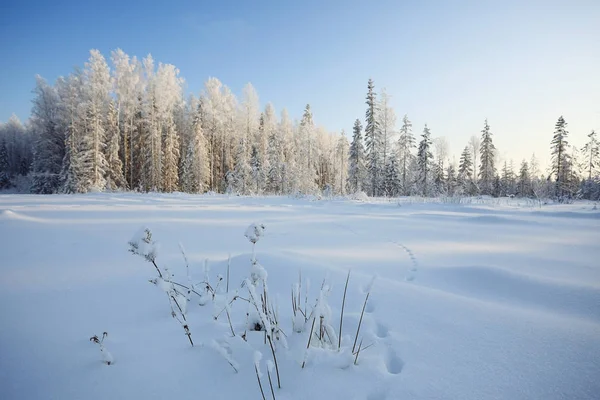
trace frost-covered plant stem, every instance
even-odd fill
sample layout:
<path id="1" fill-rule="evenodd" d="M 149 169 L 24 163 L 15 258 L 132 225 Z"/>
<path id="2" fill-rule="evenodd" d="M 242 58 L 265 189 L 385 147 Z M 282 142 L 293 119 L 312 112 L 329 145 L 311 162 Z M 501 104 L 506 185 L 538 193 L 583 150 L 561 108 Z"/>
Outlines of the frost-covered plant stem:
<path id="1" fill-rule="evenodd" d="M 281 388 L 279 370 L 272 336 L 274 331 L 271 322 L 275 322 L 275 318 L 269 318 L 268 315 L 272 316 L 268 307 L 264 302 L 264 297 L 263 300 L 263 304 L 259 305 L 256 299 L 255 287 L 251 281 L 247 278 L 246 283 L 249 290 L 250 301 L 250 305 L 253 305 L 258 314 L 262 328 L 265 332 L 265 337 L 269 344 L 275 365 L 278 384 L 278 388 Z M 262 281 L 265 288 L 266 286 L 266 282 Z"/>
<path id="2" fill-rule="evenodd" d="M 101 351 L 102 361 L 108 365 L 111 365 L 113 362 L 113 358 L 110 352 L 105 348 L 103 344 L 104 340 L 108 335 L 107 332 L 103 332 L 102 338 L 100 340 L 97 335 L 92 336 L 89 340 L 99 345 L 100 353 Z"/>
<path id="3" fill-rule="evenodd" d="M 129 251 L 133 254 L 143 257 L 146 261 L 151 263 L 158 273 L 159 277 L 149 281 L 158 286 L 166 293 L 171 310 L 171 315 L 179 321 L 191 345 L 194 346 L 191 332 L 185 315 L 185 311 L 178 299 L 178 295 L 188 300 L 190 294 L 194 293 L 199 296 L 202 295 L 193 289 L 192 285 L 188 286 L 172 281 L 169 271 L 165 268 L 164 274 L 156 263 L 157 249 L 157 244 L 152 238 L 152 232 L 146 227 L 141 234 L 129 242 L 130 247 Z M 182 245 L 180 244 L 180 249 L 186 265 L 188 280 L 191 280 L 189 269 L 189 264 Z M 180 291 L 175 288 L 175 286 L 181 287 L 187 291 L 188 296 L 186 296 Z"/>
<path id="4" fill-rule="evenodd" d="M 184 321 L 180 321 L 180 322 L 189 341 L 193 348 L 194 344 L 192 338 L 191 332 L 187 323 L 187 320 L 184 312 L 176 298 L 172 295 L 170 295 L 171 298 L 176 305 L 183 320 Z M 173 315 L 176 316 L 176 313 Z"/>
<path id="5" fill-rule="evenodd" d="M 294 332 L 302 332 L 309 318 L 306 311 L 307 307 L 307 301 L 308 293 L 306 293 L 304 310 L 302 307 L 302 278 L 301 271 L 300 269 L 298 283 L 292 286 L 291 296 L 293 316 L 293 320 L 292 323 Z M 309 285 L 307 280 L 306 285 L 307 289 Z"/>
<path id="6" fill-rule="evenodd" d="M 189 263 L 183 247 L 182 243 L 179 243 L 179 248 L 185 263 L 188 280 L 191 280 L 191 275 L 189 269 Z"/>
<path id="7" fill-rule="evenodd" d="M 192 338 L 191 332 L 187 323 L 187 320 L 185 316 L 185 312 L 174 295 L 176 293 L 166 293 L 168 298 L 171 309 L 171 313 L 172 317 L 178 320 L 184 330 L 186 336 L 187 336 L 190 343 L 193 348 L 194 344 Z M 173 309 L 173 304 L 176 304 L 177 310 Z M 181 318 L 178 316 L 181 315 Z"/>
<path id="8" fill-rule="evenodd" d="M 235 361 L 230 355 L 227 350 L 220 345 L 219 344 L 216 340 L 212 340 L 212 346 L 219 354 L 223 356 L 228 363 L 233 369 L 237 374 L 239 366 Z"/>

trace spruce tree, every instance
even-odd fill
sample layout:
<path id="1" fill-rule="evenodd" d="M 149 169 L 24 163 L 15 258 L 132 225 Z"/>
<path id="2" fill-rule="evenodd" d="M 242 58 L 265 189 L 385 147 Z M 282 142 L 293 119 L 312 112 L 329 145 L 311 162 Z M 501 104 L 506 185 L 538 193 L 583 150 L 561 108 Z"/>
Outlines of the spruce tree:
<path id="1" fill-rule="evenodd" d="M 400 187 L 400 179 L 397 159 L 395 155 L 392 154 L 389 158 L 388 162 L 385 169 L 384 183 L 384 187 L 385 195 L 389 197 L 395 197 L 399 195 Z"/>
<path id="2" fill-rule="evenodd" d="M 307 104 L 302 117 L 298 131 L 299 139 L 298 147 L 296 155 L 297 157 L 296 161 L 298 185 L 300 192 L 306 194 L 314 194 L 317 189 L 317 174 L 316 165 L 317 155 L 314 137 L 315 131 L 312 112 L 309 104 Z"/>
<path id="3" fill-rule="evenodd" d="M 568 165 L 568 155 L 567 153 L 568 143 L 567 139 L 568 135 L 568 131 L 566 130 L 567 124 L 562 115 L 560 116 L 556 124 L 553 138 L 551 142 L 551 158 L 552 162 L 551 167 L 551 171 L 555 176 L 555 197 L 561 197 L 565 192 L 568 178 L 568 174 L 565 170 Z"/>
<path id="4" fill-rule="evenodd" d="M 500 196 L 514 195 L 515 190 L 515 186 L 514 182 L 515 182 L 513 169 L 512 164 L 512 160 L 510 164 L 505 161 L 502 170 L 502 174 L 500 179 L 501 185 Z"/>
<path id="5" fill-rule="evenodd" d="M 261 169 L 266 173 L 261 173 L 259 179 L 261 180 L 256 184 L 260 187 L 264 189 L 267 185 L 268 175 L 270 169 L 268 162 L 268 138 L 267 131 L 265 128 L 265 114 L 261 113 L 259 117 L 259 125 L 256 134 L 256 136 L 253 141 L 253 146 L 255 146 L 257 151 L 257 162 L 261 165 Z"/>
<path id="6" fill-rule="evenodd" d="M 482 135 L 480 151 L 480 156 L 481 162 L 479 174 L 481 185 L 482 193 L 487 195 L 491 194 L 493 187 L 494 179 L 496 172 L 494 159 L 495 155 L 495 147 L 492 141 L 492 134 L 486 118 L 484 125 L 484 129 L 482 131 Z"/>
<path id="7" fill-rule="evenodd" d="M 288 194 L 292 192 L 292 187 L 296 182 L 296 161 L 294 151 L 296 150 L 294 134 L 294 128 L 290 120 L 289 115 L 286 109 L 282 109 L 280 121 L 278 128 L 280 133 L 282 148 L 281 181 L 281 192 L 284 194 Z"/>
<path id="8" fill-rule="evenodd" d="M 518 185 L 518 193 L 519 197 L 528 197 L 532 195 L 530 174 L 529 170 L 529 166 L 526 160 L 523 160 L 520 167 Z"/>
<path id="9" fill-rule="evenodd" d="M 250 164 L 252 169 L 252 179 L 254 183 L 255 193 L 257 194 L 261 194 L 263 189 L 261 185 L 263 181 L 264 177 L 262 164 L 261 162 L 261 158 L 259 154 L 259 150 L 257 145 L 252 145 L 252 151 L 250 160 Z"/>
<path id="10" fill-rule="evenodd" d="M 268 137 L 267 149 L 268 157 L 267 191 L 278 194 L 282 192 L 282 183 L 283 175 L 282 177 L 283 154 L 283 145 L 280 138 L 280 132 L 276 129 L 272 129 Z"/>
<path id="11" fill-rule="evenodd" d="M 434 162 L 432 166 L 432 171 L 431 171 L 433 179 L 434 191 L 435 194 L 439 194 L 445 192 L 446 180 L 445 171 L 443 167 L 443 163 L 436 163 Z"/>
<path id="12" fill-rule="evenodd" d="M 193 170 L 192 165 L 194 157 L 194 148 L 191 140 L 190 140 L 185 150 L 184 156 L 181 157 L 180 174 L 180 186 L 182 191 L 188 193 L 198 193 L 197 186 L 193 178 Z"/>
<path id="13" fill-rule="evenodd" d="M 364 182 L 366 174 L 365 165 L 365 151 L 362 136 L 362 126 L 360 120 L 356 119 L 354 124 L 352 141 L 350 147 L 348 182 L 350 190 L 353 193 L 364 190 Z"/>
<path id="14" fill-rule="evenodd" d="M 235 160 L 235 166 L 232 179 L 234 183 L 234 188 L 236 193 L 244 195 L 249 193 L 249 182 L 251 178 L 251 167 L 248 158 L 247 141 L 246 137 L 243 133 L 242 137 L 238 139 L 238 143 L 236 147 Z"/>
<path id="15" fill-rule="evenodd" d="M 4 173 L 8 175 L 9 170 L 8 149 L 7 151 L 6 139 L 5 141 L 4 137 L 0 143 L 0 173 Z"/>
<path id="16" fill-rule="evenodd" d="M 383 88 L 379 97 L 378 111 L 377 118 L 380 130 L 380 147 L 379 151 L 380 157 L 380 164 L 382 169 L 386 169 L 388 165 L 388 162 L 391 155 L 391 145 L 390 143 L 395 134 L 396 116 L 394 111 L 390 104 L 390 97 L 384 88 Z"/>
<path id="17" fill-rule="evenodd" d="M 433 158 L 433 155 L 431 151 L 432 140 L 430 131 L 426 123 L 424 129 L 422 136 L 422 140 L 420 141 L 417 155 L 418 169 L 418 179 L 421 193 L 425 196 L 430 195 L 428 188 L 430 186 L 431 174 L 431 162 Z"/>
<path id="18" fill-rule="evenodd" d="M 84 81 L 82 71 L 77 71 L 66 78 L 59 78 L 56 83 L 56 89 L 59 99 L 60 129 L 64 132 L 65 138 L 65 151 L 63 159 L 60 177 L 61 185 L 61 190 L 65 193 L 74 193 L 85 192 L 86 188 L 82 186 L 82 181 L 81 176 L 82 170 L 81 166 L 82 162 L 81 142 L 85 131 L 84 126 L 85 119 L 82 111 L 85 109 L 80 104 L 85 101 L 83 90 L 83 85 Z"/>
<path id="19" fill-rule="evenodd" d="M 192 193 L 200 193 L 204 192 L 209 176 L 208 156 L 206 146 L 206 142 L 202 127 L 202 103 L 198 102 L 193 115 L 191 125 L 191 136 L 189 139 L 182 164 L 182 187 L 184 191 Z"/>
<path id="20" fill-rule="evenodd" d="M 398 149 L 401 174 L 401 195 L 409 195 L 408 174 L 413 156 L 412 151 L 416 146 L 416 141 L 412 131 L 412 123 L 405 114 L 403 120 L 403 124 L 400 130 L 400 135 L 398 141 Z"/>
<path id="21" fill-rule="evenodd" d="M 459 167 L 457 181 L 458 179 L 458 184 L 462 190 L 464 194 L 472 195 L 472 184 L 473 164 L 471 160 L 471 154 L 470 150 L 468 146 L 466 146 L 463 151 L 459 163 Z"/>
<path id="22" fill-rule="evenodd" d="M 587 179 L 591 180 L 598 167 L 600 164 L 600 144 L 596 136 L 596 132 L 593 129 L 588 136 L 589 140 L 588 141 L 583 148 L 584 155 L 585 169 L 588 175 Z"/>
<path id="23" fill-rule="evenodd" d="M 490 194 L 494 197 L 500 197 L 502 192 L 502 188 L 501 179 L 499 175 L 495 175 L 492 182 L 492 189 Z"/>
<path id="24" fill-rule="evenodd" d="M 381 174 L 380 156 L 381 139 L 381 135 L 379 123 L 377 116 L 378 108 L 376 98 L 376 94 L 374 91 L 374 83 L 372 79 L 368 80 L 368 92 L 366 98 L 367 109 L 365 117 L 366 121 L 365 132 L 366 151 L 369 191 L 370 196 L 378 196 Z"/>
<path id="25" fill-rule="evenodd" d="M 457 179 L 455 165 L 451 163 L 450 162 L 446 170 L 446 188 L 445 188 L 447 195 L 452 196 L 454 196 L 456 191 L 457 183 Z"/>
<path id="26" fill-rule="evenodd" d="M 8 153 L 5 139 L 2 139 L 2 142 L 0 142 L 0 189 L 9 188 L 11 185 L 10 177 L 8 172 L 9 170 Z"/>

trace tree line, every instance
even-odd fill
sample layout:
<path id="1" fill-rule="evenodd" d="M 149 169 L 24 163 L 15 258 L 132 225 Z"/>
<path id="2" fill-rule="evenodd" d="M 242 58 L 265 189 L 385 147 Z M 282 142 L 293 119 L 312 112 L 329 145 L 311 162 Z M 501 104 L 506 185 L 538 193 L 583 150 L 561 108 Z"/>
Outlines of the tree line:
<path id="1" fill-rule="evenodd" d="M 183 97 L 183 81 L 175 65 L 156 63 L 150 55 L 141 60 L 129 56 L 119 49 L 111 53 L 112 69 L 100 51 L 92 50 L 88 63 L 50 85 L 41 76 L 36 78 L 31 116 L 24 126 L 15 116 L 0 125 L 0 188 L 8 187 L 20 177 L 28 176 L 32 193 L 83 193 L 91 191 L 149 191 L 202 193 L 209 192 L 248 194 L 318 194 L 341 195 L 363 191 L 372 196 L 472 196 L 477 195 L 600 199 L 599 146 L 596 133 L 592 131 L 585 146 L 579 150 L 568 143 L 567 123 L 562 116 L 558 119 L 551 142 L 552 163 L 546 174 L 540 171 L 535 156 L 516 167 L 512 161 L 498 165 L 498 155 L 487 119 L 479 136 L 473 136 L 461 153 L 458 163 L 451 162 L 445 138 L 435 138 L 426 124 L 418 140 L 413 133 L 411 120 L 405 114 L 399 127 L 386 90 L 377 95 L 373 79 L 367 85 L 365 118 L 355 120 L 350 143 L 343 132 L 332 133 L 315 124 L 311 108 L 307 103 L 300 121 L 292 120 L 285 109 L 278 116 L 270 102 L 261 110 L 257 92 L 250 83 L 244 87 L 241 101 L 217 78 L 208 78 L 199 96 Z"/>

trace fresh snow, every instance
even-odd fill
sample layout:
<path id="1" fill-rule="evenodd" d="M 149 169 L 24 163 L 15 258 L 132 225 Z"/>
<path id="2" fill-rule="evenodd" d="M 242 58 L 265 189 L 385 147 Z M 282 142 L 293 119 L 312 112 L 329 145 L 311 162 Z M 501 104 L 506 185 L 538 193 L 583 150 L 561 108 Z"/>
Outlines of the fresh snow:
<path id="1" fill-rule="evenodd" d="M 105 193 L 67 196 L 2 195 L 0 201 L 0 399 L 261 399 L 254 365 L 257 364 L 266 398 L 272 398 L 266 371 L 271 375 L 277 400 L 294 399 L 599 399 L 600 389 L 600 215 L 593 203 L 579 202 L 569 205 L 536 205 L 520 200 L 474 200 L 467 204 L 450 204 L 440 200 L 424 202 L 404 198 L 393 202 L 368 200 L 265 198 L 213 196 Z M 251 274 L 253 256 L 261 267 L 286 340 L 275 344 L 282 389 L 277 389 L 271 351 L 262 332 L 248 332 L 248 341 L 242 340 L 248 303 L 238 299 L 229 307 L 224 306 L 236 294 L 248 298 L 248 288 L 242 284 Z M 215 289 L 214 302 L 207 293 L 203 308 L 192 295 L 185 311 L 195 347 L 191 347 L 180 323 L 172 317 L 167 293 L 172 285 L 162 280 L 156 288 L 157 271 L 150 263 L 128 251 L 131 238 L 143 238 L 143 226 L 151 230 L 154 244 L 144 244 L 145 251 L 158 248 L 156 263 L 177 281 L 204 293 L 205 272 Z M 311 325 L 292 313 L 291 293 L 308 294 L 308 311 L 327 292 L 324 314 L 329 334 L 336 334 L 347 271 L 351 270 L 344 314 L 341 351 L 314 343 L 305 351 Z M 358 340 L 364 343 L 356 365 L 351 350 L 365 296 L 371 289 Z M 89 338 L 107 332 L 101 352 Z M 230 293 L 217 276 L 225 277 L 230 254 Z M 229 311 L 236 334 L 233 338 L 225 312 Z M 245 233 L 257 238 L 254 251 Z"/>

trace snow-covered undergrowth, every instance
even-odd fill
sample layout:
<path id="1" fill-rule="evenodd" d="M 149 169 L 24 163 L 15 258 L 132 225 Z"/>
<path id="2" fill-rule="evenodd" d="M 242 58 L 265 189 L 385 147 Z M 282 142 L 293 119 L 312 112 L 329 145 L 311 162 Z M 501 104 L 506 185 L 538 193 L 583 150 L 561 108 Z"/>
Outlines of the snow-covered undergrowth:
<path id="1" fill-rule="evenodd" d="M 293 199 L 176 195 L 97 194 L 78 196 L 0 196 L 0 351 L 0 399 L 58 398 L 62 399 L 151 398 L 262 398 L 257 379 L 259 375 L 266 398 L 271 398 L 271 383 L 277 399 L 334 398 L 379 399 L 479 399 L 562 398 L 595 399 L 600 390 L 600 214 L 591 203 L 533 206 L 510 203 L 435 203 Z M 151 229 L 162 279 L 150 261 L 127 252 L 127 244 L 142 225 Z M 254 248 L 243 232 L 255 220 L 266 226 Z M 263 326 L 271 331 L 282 385 L 279 390 L 273 354 Z M 346 293 L 340 343 L 340 317 L 348 270 L 352 270 Z M 172 280 L 198 292 L 173 291 Z M 172 314 L 187 323 L 193 346 L 186 331 Z M 356 364 L 352 348 L 363 346 Z M 259 309 L 249 307 L 249 297 L 254 297 Z M 174 294 L 182 310 L 171 299 L 163 292 Z M 366 302 L 373 275 L 378 276 Z M 363 322 L 354 344 L 360 318 Z M 266 304 L 259 299 L 268 292 Z"/>

